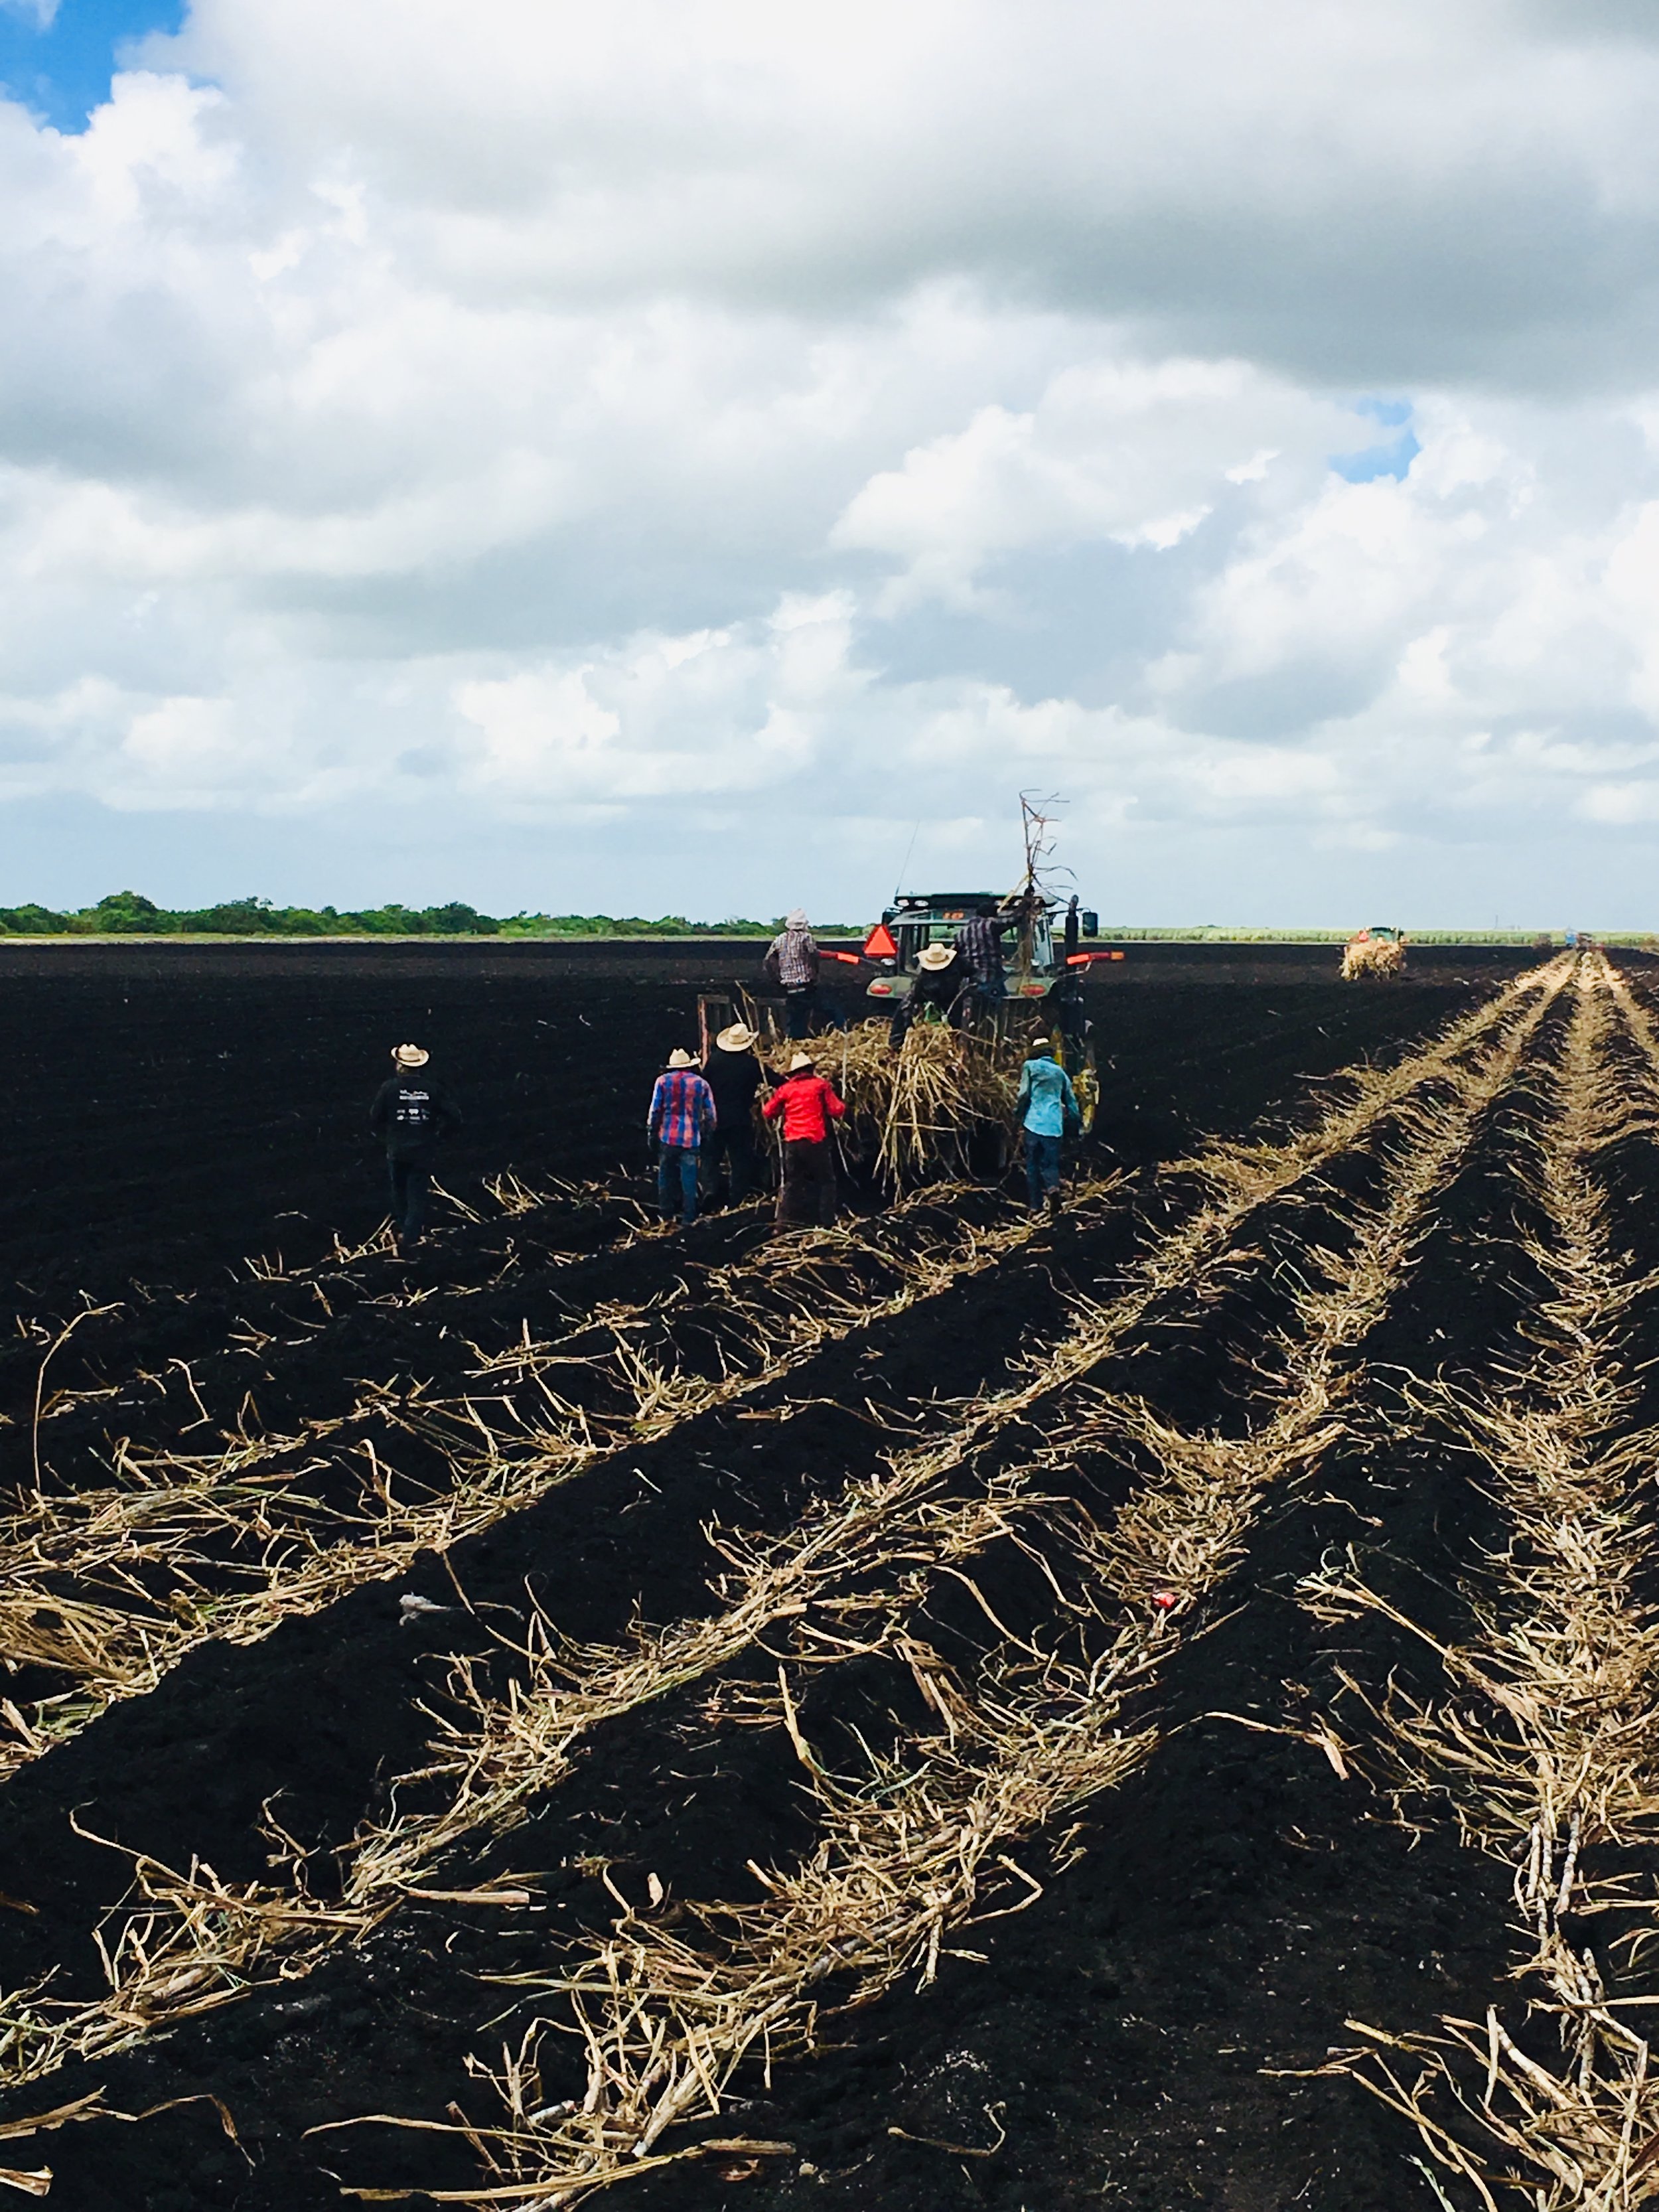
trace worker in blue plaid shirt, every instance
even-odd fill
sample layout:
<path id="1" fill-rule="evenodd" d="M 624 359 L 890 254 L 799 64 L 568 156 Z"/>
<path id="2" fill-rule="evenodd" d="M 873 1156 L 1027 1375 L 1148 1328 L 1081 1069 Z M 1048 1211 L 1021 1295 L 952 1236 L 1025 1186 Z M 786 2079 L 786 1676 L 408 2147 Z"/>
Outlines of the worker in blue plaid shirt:
<path id="1" fill-rule="evenodd" d="M 659 1203 L 663 1219 L 672 1221 L 675 1210 L 674 1185 L 679 1184 L 682 1225 L 689 1227 L 696 1218 L 702 1140 L 716 1127 L 717 1114 L 713 1091 L 690 1054 L 678 1048 L 671 1054 L 665 1071 L 655 1080 L 647 1121 L 648 1136 L 659 1146 L 658 1171 Z"/>

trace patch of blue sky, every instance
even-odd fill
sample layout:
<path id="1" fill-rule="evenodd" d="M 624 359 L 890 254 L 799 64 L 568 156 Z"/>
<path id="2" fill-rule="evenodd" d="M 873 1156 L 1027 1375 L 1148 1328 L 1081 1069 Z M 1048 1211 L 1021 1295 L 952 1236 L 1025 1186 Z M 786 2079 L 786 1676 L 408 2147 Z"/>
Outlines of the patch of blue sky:
<path id="1" fill-rule="evenodd" d="M 1421 447 L 1411 427 L 1413 410 L 1410 401 L 1366 396 L 1352 403 L 1352 411 L 1397 433 L 1395 436 L 1358 450 L 1328 457 L 1333 471 L 1351 483 L 1367 483 L 1384 477 L 1404 478 Z"/>
<path id="2" fill-rule="evenodd" d="M 125 51 L 149 33 L 177 33 L 185 15 L 184 0 L 0 0 L 0 86 L 7 95 L 61 131 L 73 133 L 83 131 L 93 111 L 109 99 L 112 75 L 122 66 Z"/>

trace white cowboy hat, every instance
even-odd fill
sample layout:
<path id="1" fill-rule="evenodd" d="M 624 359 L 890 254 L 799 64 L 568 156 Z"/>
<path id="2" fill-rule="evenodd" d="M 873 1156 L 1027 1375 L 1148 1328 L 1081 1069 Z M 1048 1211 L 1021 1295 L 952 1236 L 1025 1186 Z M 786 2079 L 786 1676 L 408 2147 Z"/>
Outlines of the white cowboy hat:
<path id="1" fill-rule="evenodd" d="M 792 1075 L 797 1073 L 813 1070 L 815 1063 L 811 1055 L 804 1054 L 798 1054 L 792 1058 L 788 1066 L 787 1073 Z"/>
<path id="2" fill-rule="evenodd" d="M 393 1048 L 392 1057 L 400 1068 L 415 1069 L 427 1065 L 430 1055 L 426 1050 L 413 1043 L 404 1043 Z"/>
<path id="3" fill-rule="evenodd" d="M 923 948 L 918 956 L 918 967 L 928 972 L 940 972 L 952 963 L 957 957 L 956 948 L 941 944 L 934 944 Z"/>
<path id="4" fill-rule="evenodd" d="M 714 1042 L 722 1050 L 732 1053 L 739 1053 L 750 1049 L 757 1041 L 757 1033 L 738 1021 L 718 1031 Z"/>
<path id="5" fill-rule="evenodd" d="M 670 1070 L 692 1069 L 696 1064 L 692 1056 L 683 1048 L 676 1048 L 671 1052 L 666 1065 Z"/>

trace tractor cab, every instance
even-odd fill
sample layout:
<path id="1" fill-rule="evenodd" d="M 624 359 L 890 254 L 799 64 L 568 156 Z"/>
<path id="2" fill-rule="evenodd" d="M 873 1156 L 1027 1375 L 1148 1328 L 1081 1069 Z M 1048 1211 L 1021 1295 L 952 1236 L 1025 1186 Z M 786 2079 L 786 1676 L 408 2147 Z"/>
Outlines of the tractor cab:
<path id="1" fill-rule="evenodd" d="M 1003 944 L 1006 998 L 1014 1001 L 1046 1000 L 1071 972 L 1099 955 L 1077 955 L 1077 939 L 1097 933 L 1097 916 L 1079 912 L 1075 902 L 1054 902 L 1024 893 L 1006 897 L 989 891 L 900 895 L 868 934 L 862 957 L 876 969 L 866 993 L 872 1000 L 893 1003 L 907 996 L 915 976 L 919 956 L 929 945 L 953 945 L 962 927 L 972 918 L 988 918 L 998 924 Z"/>
<path id="2" fill-rule="evenodd" d="M 1095 1050 L 1085 1004 L 1084 979 L 1093 961 L 1122 959 L 1121 951 L 1081 951 L 1079 940 L 1098 934 L 1097 914 L 1081 910 L 1076 899 L 1053 900 L 1030 879 L 1022 890 L 1006 896 L 984 891 L 900 895 L 871 931 L 862 948 L 863 959 L 875 969 L 866 994 L 877 1006 L 897 1006 L 913 988 L 921 953 L 932 945 L 951 945 L 968 921 L 981 917 L 997 923 L 1003 947 L 1005 977 L 1002 1001 L 988 1013 L 975 1012 L 963 1022 L 996 1050 L 1022 1055 L 1036 1048 L 1058 1049 L 1073 1082 L 1084 1127 L 1091 1130 L 1098 1094 Z M 963 1018 L 957 1010 L 948 1017 L 953 1023 Z"/>

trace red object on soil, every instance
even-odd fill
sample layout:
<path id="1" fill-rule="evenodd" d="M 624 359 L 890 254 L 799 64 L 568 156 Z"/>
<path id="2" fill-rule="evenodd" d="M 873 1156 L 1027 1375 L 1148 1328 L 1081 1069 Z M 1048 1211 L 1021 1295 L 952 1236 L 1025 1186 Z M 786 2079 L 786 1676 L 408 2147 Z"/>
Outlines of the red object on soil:
<path id="1" fill-rule="evenodd" d="M 1154 1594 L 1152 1601 L 1156 1607 L 1161 1610 L 1167 1611 L 1173 1608 L 1178 1601 L 1177 1594 L 1167 1591 L 1160 1591 Z"/>

